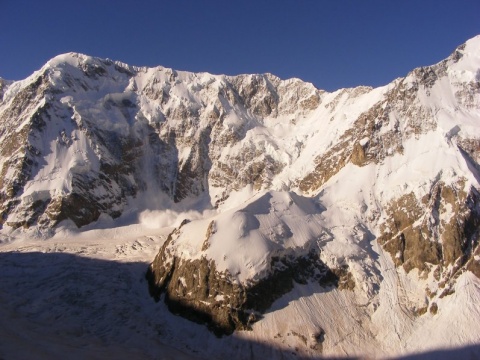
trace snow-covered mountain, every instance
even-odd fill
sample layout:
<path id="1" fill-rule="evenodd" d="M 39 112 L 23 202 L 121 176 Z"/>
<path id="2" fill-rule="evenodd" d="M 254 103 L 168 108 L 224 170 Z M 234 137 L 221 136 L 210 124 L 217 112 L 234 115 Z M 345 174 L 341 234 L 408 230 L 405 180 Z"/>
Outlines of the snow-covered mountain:
<path id="1" fill-rule="evenodd" d="M 164 300 L 173 312 L 207 325 L 218 335 L 240 333 L 283 346 L 288 331 L 281 325 L 286 322 L 304 345 L 303 355 L 374 354 L 372 347 L 383 353 L 397 353 L 409 349 L 480 342 L 480 334 L 474 326 L 480 318 L 480 310 L 469 303 L 480 297 L 480 250 L 478 246 L 480 212 L 480 35 L 457 48 L 448 58 L 435 65 L 419 68 L 381 88 L 360 87 L 328 93 L 298 79 L 281 80 L 272 74 L 228 76 L 182 72 L 161 67 L 142 68 L 74 53 L 57 56 L 24 81 L 10 82 L 0 79 L 0 230 L 3 241 L 27 237 L 50 238 L 63 231 L 78 232 L 100 226 L 115 226 L 147 220 L 153 228 L 175 225 L 147 272 L 151 295 Z M 296 307 L 277 308 L 289 295 Z M 435 334 L 425 345 L 425 332 Z M 165 213 L 175 221 L 165 222 Z"/>

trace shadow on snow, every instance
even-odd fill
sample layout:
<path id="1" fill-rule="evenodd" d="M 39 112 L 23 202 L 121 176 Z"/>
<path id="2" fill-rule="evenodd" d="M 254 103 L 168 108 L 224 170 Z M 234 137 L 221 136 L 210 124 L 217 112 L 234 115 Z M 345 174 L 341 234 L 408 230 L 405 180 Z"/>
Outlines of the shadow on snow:
<path id="1" fill-rule="evenodd" d="M 176 359 L 203 358 L 220 359 L 228 357 L 237 359 L 268 358 L 294 359 L 303 358 L 293 349 L 280 349 L 264 343 L 240 339 L 234 336 L 217 338 L 203 327 L 171 314 L 163 303 L 155 303 L 149 295 L 145 275 L 148 264 L 139 262 L 121 262 L 96 259 L 61 253 L 31 253 L 9 252 L 0 254 L 0 359 L 17 358 L 64 358 L 67 353 L 70 359 L 80 358 L 101 359 L 109 358 Z M 430 359 L 480 357 L 480 346 L 469 346 L 460 349 L 441 350 L 407 356 L 401 359 Z"/>

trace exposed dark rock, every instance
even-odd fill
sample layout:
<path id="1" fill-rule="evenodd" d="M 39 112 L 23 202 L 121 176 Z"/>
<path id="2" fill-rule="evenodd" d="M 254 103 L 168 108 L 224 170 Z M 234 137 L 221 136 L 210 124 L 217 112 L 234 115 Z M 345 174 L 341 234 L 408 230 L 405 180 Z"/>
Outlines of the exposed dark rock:
<path id="1" fill-rule="evenodd" d="M 22 209 L 19 209 L 19 212 L 22 211 L 24 215 L 23 216 L 23 220 L 19 222 L 7 222 L 7 225 L 15 229 L 21 227 L 28 228 L 32 226 L 37 224 L 38 219 L 45 211 L 49 204 L 51 199 L 47 199 L 45 200 L 38 200 L 30 204 L 26 207 Z"/>
<path id="2" fill-rule="evenodd" d="M 366 155 L 364 150 L 362 146 L 357 142 L 356 142 L 353 148 L 350 161 L 354 164 L 359 166 L 363 166 L 366 160 Z"/>
<path id="3" fill-rule="evenodd" d="M 313 344 L 309 347 L 312 349 L 322 352 L 323 348 L 323 343 L 325 340 L 326 333 L 325 332 L 323 328 L 319 328 L 317 331 L 311 334 L 311 339 L 313 340 Z"/>
<path id="4" fill-rule="evenodd" d="M 53 223 L 55 225 L 64 220 L 69 219 L 73 221 L 78 228 L 97 220 L 100 215 L 100 212 L 95 202 L 93 202 L 79 194 L 73 193 L 67 196 L 56 198 L 51 201 L 45 211 L 48 216 Z"/>
<path id="5" fill-rule="evenodd" d="M 471 255 L 466 264 L 466 269 L 470 271 L 475 274 L 479 279 L 480 277 L 480 246 L 478 242 L 477 240 L 477 242 L 471 245 L 472 246 L 469 250 L 471 251 Z M 477 233 L 478 231 L 479 230 L 477 226 Z"/>
<path id="6" fill-rule="evenodd" d="M 210 246 L 210 237 L 216 232 L 215 225 L 216 227 L 215 221 L 212 220 L 209 225 L 206 232 L 205 239 L 202 246 L 202 251 L 206 251 Z"/>
<path id="7" fill-rule="evenodd" d="M 429 272 L 434 270 L 433 274 L 441 291 L 437 297 L 441 298 L 453 293 L 456 280 L 465 270 L 469 270 L 479 276 L 479 262 L 475 258 L 475 251 L 478 251 L 478 243 L 480 223 L 480 197 L 476 189 L 472 188 L 468 193 L 464 191 L 465 182 L 461 179 L 455 184 L 448 186 L 441 182 L 434 183 L 431 192 L 422 199 L 418 199 L 411 193 L 403 196 L 389 205 L 387 212 L 390 217 L 388 222 L 384 226 L 383 233 L 378 239 L 383 248 L 390 253 L 396 265 L 401 266 L 408 272 L 417 268 L 422 276 L 426 277 Z M 436 304 L 431 304 L 430 313 L 435 314 L 438 308 Z M 426 288 L 426 296 L 432 298 L 437 295 Z M 423 309 L 418 309 L 417 314 L 424 314 Z"/>
<path id="8" fill-rule="evenodd" d="M 286 256 L 272 258 L 269 275 L 257 281 L 250 281 L 246 284 L 241 284 L 228 272 L 219 272 L 216 268 L 215 262 L 204 257 L 196 260 L 184 260 L 169 253 L 169 245 L 181 229 L 176 229 L 168 238 L 153 262 L 148 269 L 146 276 L 149 284 L 150 293 L 158 302 L 163 294 L 166 303 L 171 311 L 198 323 L 205 323 L 216 335 L 231 334 L 234 330 L 249 329 L 252 322 L 258 320 L 260 314 L 268 310 L 275 300 L 293 289 L 294 283 L 305 284 L 310 281 L 315 281 L 327 288 L 334 287 L 349 289 L 354 287 L 353 279 L 346 268 L 331 270 L 320 260 L 319 254 L 314 251 L 303 257 Z M 213 221 L 208 228 L 213 229 Z"/>

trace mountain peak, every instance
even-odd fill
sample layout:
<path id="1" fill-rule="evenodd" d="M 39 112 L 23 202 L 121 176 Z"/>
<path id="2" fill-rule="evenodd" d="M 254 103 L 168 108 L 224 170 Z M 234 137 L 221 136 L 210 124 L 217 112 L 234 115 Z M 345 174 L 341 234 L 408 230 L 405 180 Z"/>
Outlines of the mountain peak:
<path id="1" fill-rule="evenodd" d="M 328 93 L 298 79 L 282 80 L 272 74 L 250 74 L 231 76 L 184 72 L 161 67 L 142 68 L 76 53 L 62 54 L 50 60 L 41 70 L 25 80 L 8 85 L 0 103 L 0 232 L 13 237 L 54 235 L 62 229 L 81 232 L 88 226 L 114 226 L 148 218 L 150 223 L 171 226 L 178 219 L 188 219 L 170 233 L 149 270 L 150 290 L 157 299 L 163 292 L 172 309 L 226 333 L 255 326 L 258 315 L 299 284 L 313 288 L 312 298 L 325 300 L 324 317 L 333 314 L 351 322 L 352 316 L 333 307 L 340 302 L 350 304 L 365 325 L 362 337 L 390 346 L 390 341 L 377 337 L 379 327 L 403 340 L 415 326 L 396 327 L 400 324 L 423 324 L 435 324 L 435 314 L 449 308 L 448 298 L 465 272 L 471 272 L 480 278 L 480 250 L 477 230 L 480 225 L 480 138 L 479 57 L 478 36 L 457 49 L 453 55 L 436 65 L 415 69 L 408 75 L 378 89 L 360 86 Z M 336 334 L 336 320 L 324 322 L 330 334 Z M 310 308 L 323 309 L 321 300 Z"/>

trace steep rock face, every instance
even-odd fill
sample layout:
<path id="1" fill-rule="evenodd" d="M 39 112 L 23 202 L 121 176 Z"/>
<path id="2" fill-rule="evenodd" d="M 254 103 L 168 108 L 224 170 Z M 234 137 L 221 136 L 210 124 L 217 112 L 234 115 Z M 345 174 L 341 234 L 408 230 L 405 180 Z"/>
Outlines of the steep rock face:
<path id="1" fill-rule="evenodd" d="M 451 186 L 438 182 L 433 187 L 430 193 L 418 200 L 413 193 L 407 194 L 390 204 L 387 210 L 389 215 L 388 220 L 383 226 L 382 236 L 378 239 L 385 249 L 390 252 L 397 265 L 402 265 L 406 271 L 416 268 L 422 271 L 427 272 L 435 267 L 441 274 L 443 268 L 446 271 L 440 276 L 448 281 L 462 266 L 472 259 L 473 251 L 478 245 L 478 236 L 480 208 L 479 195 L 477 189 L 471 189 L 470 193 L 463 192 L 464 183 L 460 182 Z M 453 269 L 446 270 L 451 265 Z"/>

